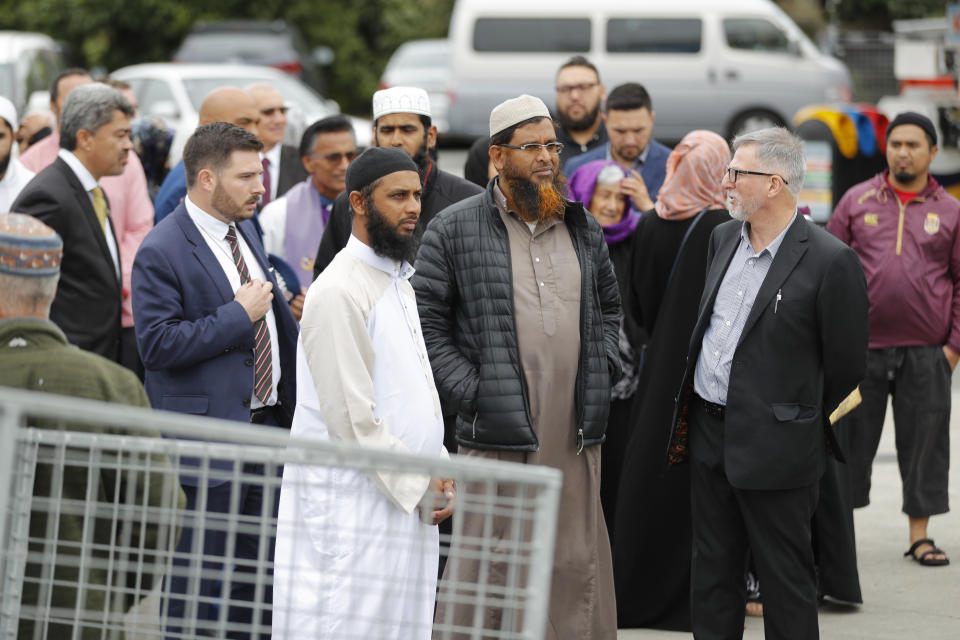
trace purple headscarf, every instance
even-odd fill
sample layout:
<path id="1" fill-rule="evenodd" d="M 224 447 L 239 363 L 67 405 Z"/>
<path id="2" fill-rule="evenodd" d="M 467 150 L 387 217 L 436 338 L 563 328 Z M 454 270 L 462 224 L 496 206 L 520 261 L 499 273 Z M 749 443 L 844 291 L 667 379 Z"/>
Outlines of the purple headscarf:
<path id="1" fill-rule="evenodd" d="M 592 200 L 599 174 L 608 166 L 616 166 L 623 171 L 619 164 L 613 161 L 605 160 L 598 160 L 583 165 L 572 174 L 568 181 L 570 200 L 582 202 L 584 207 L 588 208 Z M 632 210 L 629 198 L 625 198 L 624 215 L 618 223 L 602 227 L 607 245 L 614 245 L 624 240 L 632 234 L 640 220 L 640 215 Z"/>

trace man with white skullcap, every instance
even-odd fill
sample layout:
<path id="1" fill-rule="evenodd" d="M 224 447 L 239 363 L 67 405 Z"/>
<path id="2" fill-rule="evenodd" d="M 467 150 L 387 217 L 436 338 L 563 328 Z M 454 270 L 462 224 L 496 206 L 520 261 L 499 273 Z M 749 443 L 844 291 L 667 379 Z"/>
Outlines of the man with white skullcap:
<path id="1" fill-rule="evenodd" d="M 408 154 L 416 163 L 423 187 L 421 216 L 416 235 L 420 237 L 434 216 L 448 206 L 481 191 L 479 187 L 463 179 L 439 169 L 431 154 L 437 143 L 437 128 L 432 124 L 430 104 L 427 92 L 420 88 L 399 86 L 377 91 L 373 97 L 373 146 L 399 148 Z M 314 266 L 315 278 L 346 244 L 352 229 L 352 212 L 348 200 L 348 195 L 345 191 L 334 202 L 332 213 L 319 247 Z"/>
<path id="2" fill-rule="evenodd" d="M 14 158 L 12 153 L 14 140 L 18 125 L 16 108 L 10 100 L 0 95 L 0 214 L 9 212 L 10 207 L 22 189 L 36 175 L 21 164 L 18 158 Z"/>
<path id="3" fill-rule="evenodd" d="M 539 98 L 523 95 L 498 105 L 490 114 L 490 156 L 498 172 L 484 192 L 445 209 L 429 226 L 418 254 L 413 282 L 430 361 L 441 399 L 456 411 L 455 436 L 461 455 L 557 467 L 564 475 L 546 638 L 615 638 L 616 616 L 610 545 L 600 505 L 600 445 L 604 439 L 612 385 L 620 376 L 619 346 L 620 297 L 601 226 L 579 203 L 568 201 L 559 163 L 562 146 L 546 105 Z M 447 564 L 442 591 L 477 580 L 497 584 L 498 575 L 481 576 L 479 563 L 462 559 L 456 567 Z M 436 620 L 447 621 L 451 607 L 454 624 L 472 626 L 475 612 L 472 605 L 439 605 Z M 466 514 L 461 524 L 464 536 L 482 536 L 485 524 L 483 518 Z M 502 610 L 486 610 L 480 618 L 493 630 L 512 623 Z M 494 518 L 493 530 L 511 526 L 509 518 Z M 503 568 L 494 557 L 488 566 Z"/>

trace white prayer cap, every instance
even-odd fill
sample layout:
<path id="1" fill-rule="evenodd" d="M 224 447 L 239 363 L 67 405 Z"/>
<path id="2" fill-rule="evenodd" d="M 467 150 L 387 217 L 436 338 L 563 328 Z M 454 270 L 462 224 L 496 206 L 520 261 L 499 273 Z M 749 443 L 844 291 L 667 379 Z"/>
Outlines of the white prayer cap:
<path id="1" fill-rule="evenodd" d="M 431 117 L 429 97 L 425 90 L 414 87 L 397 86 L 375 92 L 373 96 L 373 117 L 375 121 L 382 116 L 395 113 L 411 113 Z"/>
<path id="2" fill-rule="evenodd" d="M 524 94 L 518 97 L 507 100 L 494 108 L 490 116 L 490 137 L 512 126 L 534 117 L 542 117 L 551 118 L 550 112 L 544 102 L 540 99 L 530 95 Z"/>
<path id="3" fill-rule="evenodd" d="M 0 117 L 7 121 L 14 134 L 15 134 L 19 126 L 19 122 L 16 109 L 12 102 L 7 98 L 0 96 Z"/>

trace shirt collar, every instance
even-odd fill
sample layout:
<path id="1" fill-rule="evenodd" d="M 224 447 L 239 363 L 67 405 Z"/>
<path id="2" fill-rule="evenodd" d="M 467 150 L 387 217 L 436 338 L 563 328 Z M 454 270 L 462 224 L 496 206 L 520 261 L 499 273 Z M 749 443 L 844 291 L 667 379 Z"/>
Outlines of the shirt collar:
<path id="1" fill-rule="evenodd" d="M 84 190 L 88 192 L 98 186 L 97 181 L 79 159 L 71 152 L 61 147 L 58 151 L 58 156 L 66 162 L 70 168 L 78 178 Z"/>
<path id="2" fill-rule="evenodd" d="M 653 141 L 652 137 L 651 140 L 633 163 L 632 168 L 637 169 L 641 168 L 645 163 L 649 155 Z M 611 143 L 607 143 L 606 160 L 611 161 L 615 161 L 612 155 L 611 147 Z"/>
<path id="3" fill-rule="evenodd" d="M 189 196 L 184 196 L 184 202 L 187 212 L 191 219 L 201 231 L 218 240 L 225 240 L 229 225 L 203 210 L 190 199 Z"/>
<path id="4" fill-rule="evenodd" d="M 776 254 L 784 239 L 786 234 L 796 220 L 798 214 L 796 210 L 791 220 L 779 234 L 771 242 L 766 248 L 760 251 L 757 255 L 761 255 L 765 251 L 770 252 L 771 258 L 775 258 Z M 749 239 L 749 222 L 743 222 L 741 229 L 741 239 L 752 249 Z"/>
<path id="5" fill-rule="evenodd" d="M 414 267 L 405 261 L 401 262 L 376 253 L 373 248 L 364 243 L 352 233 L 344 249 L 347 253 L 361 260 L 370 266 L 386 273 L 395 278 L 408 279 L 414 274 Z"/>
<path id="6" fill-rule="evenodd" d="M 271 168 L 278 168 L 280 164 L 281 154 L 282 142 L 279 142 L 269 151 L 261 155 L 261 160 L 265 158 L 269 160 Z"/>

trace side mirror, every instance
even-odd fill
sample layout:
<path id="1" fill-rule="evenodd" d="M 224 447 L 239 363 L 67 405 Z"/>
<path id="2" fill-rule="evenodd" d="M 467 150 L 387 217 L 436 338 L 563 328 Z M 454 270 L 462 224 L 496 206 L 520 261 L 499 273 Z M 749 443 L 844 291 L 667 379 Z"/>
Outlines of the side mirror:
<path id="1" fill-rule="evenodd" d="M 799 41 L 795 40 L 789 41 L 787 50 L 789 54 L 795 57 L 801 58 L 804 56 L 802 47 Z"/>
<path id="2" fill-rule="evenodd" d="M 325 66 L 331 64 L 334 60 L 335 55 L 331 47 L 324 46 L 318 46 L 311 53 L 313 59 L 318 65 Z"/>
<path id="3" fill-rule="evenodd" d="M 176 120 L 180 118 L 180 114 L 179 110 L 173 101 L 165 100 L 161 100 L 152 104 L 149 111 L 149 116 L 160 118 L 166 120 Z"/>

